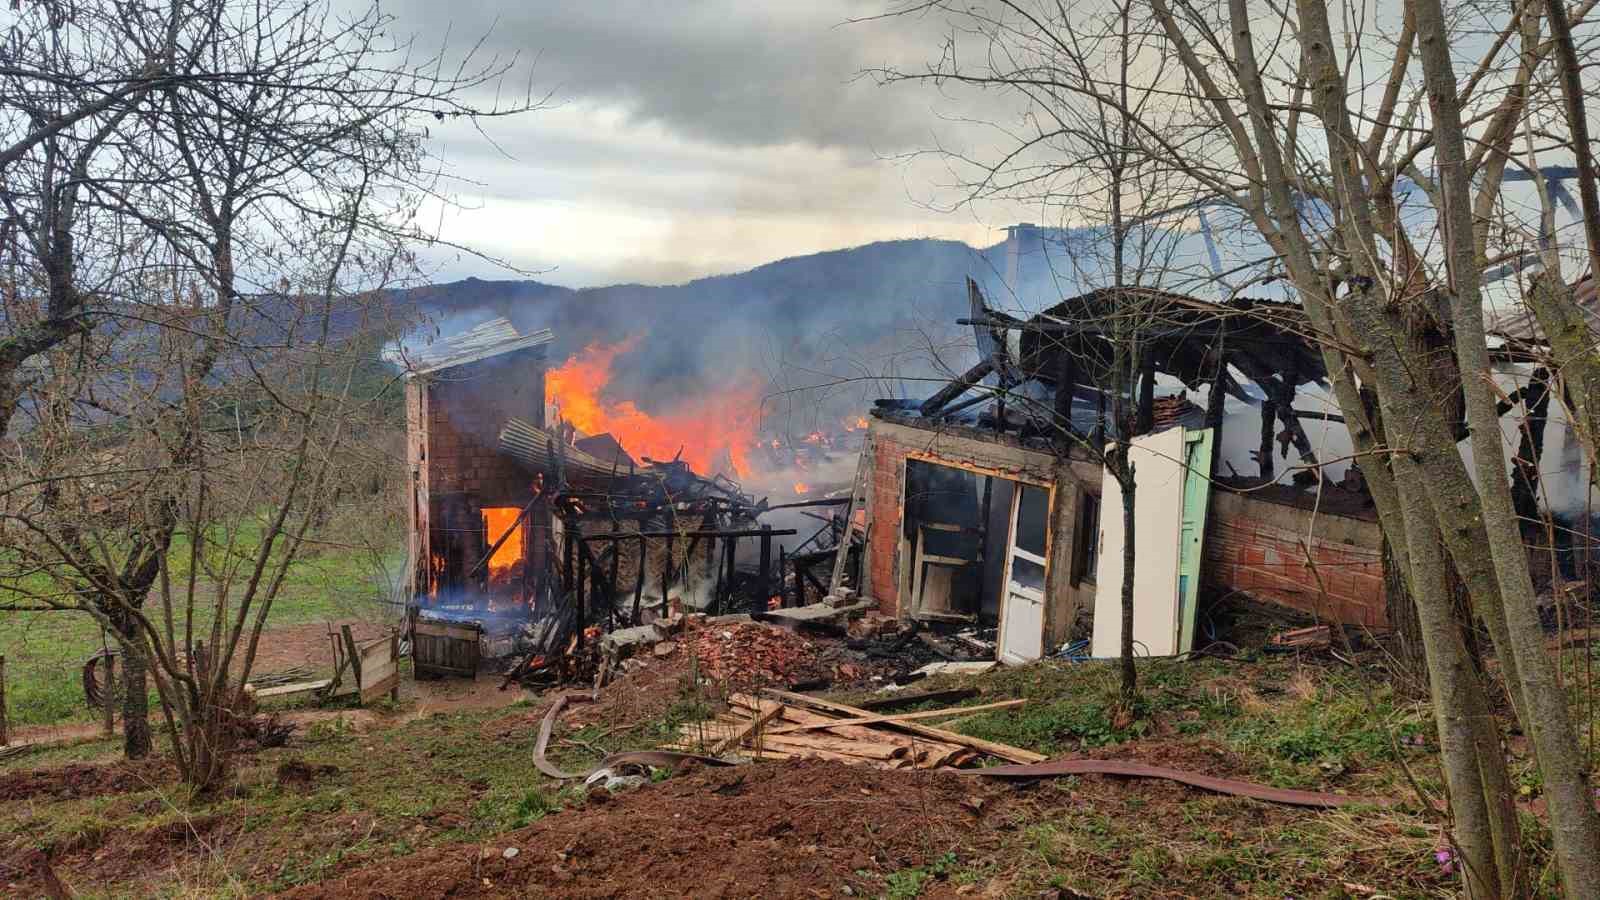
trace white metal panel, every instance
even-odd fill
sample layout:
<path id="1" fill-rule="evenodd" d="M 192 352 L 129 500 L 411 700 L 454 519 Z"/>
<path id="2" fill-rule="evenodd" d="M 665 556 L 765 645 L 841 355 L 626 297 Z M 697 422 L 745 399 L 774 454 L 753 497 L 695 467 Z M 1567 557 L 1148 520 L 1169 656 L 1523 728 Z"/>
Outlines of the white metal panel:
<path id="1" fill-rule="evenodd" d="M 1134 465 L 1135 497 L 1134 650 L 1137 656 L 1171 656 L 1177 652 L 1179 619 L 1178 569 L 1182 520 L 1183 488 L 1184 428 L 1175 428 L 1133 439 L 1130 455 Z M 1121 604 L 1124 543 L 1121 488 L 1108 472 L 1103 479 L 1095 606 L 1091 652 L 1094 657 L 1107 658 L 1121 656 L 1122 617 Z"/>

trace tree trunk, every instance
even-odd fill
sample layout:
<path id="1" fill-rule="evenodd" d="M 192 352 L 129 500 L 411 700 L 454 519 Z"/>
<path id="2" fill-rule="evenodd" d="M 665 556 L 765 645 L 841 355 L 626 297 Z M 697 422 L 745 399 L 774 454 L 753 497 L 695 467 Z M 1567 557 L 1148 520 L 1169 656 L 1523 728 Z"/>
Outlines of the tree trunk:
<path id="1" fill-rule="evenodd" d="M 1449 29 L 1440 0 L 1413 0 L 1419 45 L 1432 120 L 1443 208 L 1439 224 L 1445 238 L 1447 269 L 1452 287 L 1451 306 L 1477 480 L 1478 508 L 1499 585 L 1510 644 L 1522 680 L 1526 723 L 1544 781 L 1555 853 L 1566 891 L 1572 896 L 1600 897 L 1600 822 L 1565 694 L 1555 679 L 1555 666 L 1545 648 L 1527 556 L 1504 473 L 1499 419 L 1490 381 L 1492 373 L 1483 325 L 1480 262 L 1473 240 L 1470 174 L 1466 168 L 1465 134 L 1448 39 Z"/>
<path id="2" fill-rule="evenodd" d="M 148 694 L 147 673 L 142 653 L 140 627 L 136 617 L 124 612 L 113 617 L 122 657 L 124 738 L 124 756 L 129 759 L 145 758 L 151 752 L 152 740 L 148 717 Z"/>
<path id="3" fill-rule="evenodd" d="M 1137 675 L 1134 654 L 1134 599 L 1136 551 L 1134 466 L 1127 455 L 1132 446 L 1125 443 L 1119 452 L 1122 456 L 1117 465 L 1124 475 L 1118 479 L 1121 484 L 1123 532 L 1123 573 L 1121 587 L 1121 698 L 1130 711 L 1137 694 Z"/>
<path id="4" fill-rule="evenodd" d="M 1403 571 L 1390 540 L 1385 536 L 1382 543 L 1382 559 L 1387 619 L 1394 635 L 1390 651 L 1395 662 L 1394 666 L 1397 683 L 1403 684 L 1412 696 L 1427 689 L 1429 682 L 1425 649 L 1417 609 L 1409 587 L 1407 573 Z"/>
<path id="5" fill-rule="evenodd" d="M 1479 675 L 1466 652 L 1444 556 L 1430 506 L 1423 493 L 1424 482 L 1415 463 L 1403 459 L 1397 462 L 1416 610 L 1427 663 L 1429 683 L 1454 826 L 1452 836 L 1461 859 L 1467 897 L 1476 899 L 1521 896 L 1517 888 L 1521 839 L 1498 731 L 1491 715 Z"/>

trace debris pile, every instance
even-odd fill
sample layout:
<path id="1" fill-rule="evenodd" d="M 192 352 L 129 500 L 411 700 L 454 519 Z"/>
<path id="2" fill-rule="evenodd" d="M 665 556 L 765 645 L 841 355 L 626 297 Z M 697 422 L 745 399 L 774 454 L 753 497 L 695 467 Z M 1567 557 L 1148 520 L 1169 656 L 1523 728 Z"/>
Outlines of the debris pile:
<path id="1" fill-rule="evenodd" d="M 812 758 L 891 769 L 952 769 L 970 765 L 988 757 L 1019 763 L 1039 762 L 1046 758 L 1030 751 L 924 725 L 922 721 L 1022 706 L 1026 700 L 1011 700 L 969 707 L 958 707 L 899 714 L 873 711 L 782 691 L 766 691 L 762 695 L 734 694 L 729 697 L 729 710 L 711 721 L 690 723 L 681 727 L 679 739 L 665 748 L 703 754 L 735 752 L 756 759 L 785 759 Z"/>
<path id="2" fill-rule="evenodd" d="M 788 630 L 758 623 L 750 622 L 712 626 L 696 631 L 690 639 L 690 652 L 698 658 L 700 668 L 711 680 L 747 683 L 788 684 L 816 677 L 823 670 L 819 662 L 818 647 L 814 642 Z"/>

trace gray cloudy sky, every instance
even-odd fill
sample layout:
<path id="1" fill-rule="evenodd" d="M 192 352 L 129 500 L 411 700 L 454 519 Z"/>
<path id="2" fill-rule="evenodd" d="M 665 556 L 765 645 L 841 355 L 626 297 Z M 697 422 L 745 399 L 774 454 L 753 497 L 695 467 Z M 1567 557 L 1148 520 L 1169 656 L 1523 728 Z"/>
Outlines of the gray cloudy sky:
<path id="1" fill-rule="evenodd" d="M 994 229 L 1024 217 L 1022 210 L 993 208 L 944 214 L 927 207 L 941 199 L 942 167 L 931 159 L 910 163 L 885 158 L 961 137 L 940 118 L 952 108 L 933 92 L 909 87 L 880 88 L 857 73 L 873 65 L 918 63 L 936 52 L 941 21 L 904 19 L 850 24 L 846 20 L 882 11 L 884 0 L 598 0 L 594 2 L 455 2 L 390 0 L 383 7 L 396 17 L 396 30 L 462 48 L 486 32 L 488 50 L 532 61 L 535 91 L 553 91 L 553 109 L 485 126 L 509 159 L 462 122 L 435 126 L 436 149 L 456 172 L 478 183 L 458 187 L 469 211 L 444 213 L 443 234 L 529 269 L 547 269 L 541 279 L 574 286 L 625 281 L 670 282 L 747 268 L 773 259 L 892 238 L 934 236 L 985 244 L 996 239 Z M 439 257 L 440 277 L 511 277 L 490 265 L 452 255 Z"/>

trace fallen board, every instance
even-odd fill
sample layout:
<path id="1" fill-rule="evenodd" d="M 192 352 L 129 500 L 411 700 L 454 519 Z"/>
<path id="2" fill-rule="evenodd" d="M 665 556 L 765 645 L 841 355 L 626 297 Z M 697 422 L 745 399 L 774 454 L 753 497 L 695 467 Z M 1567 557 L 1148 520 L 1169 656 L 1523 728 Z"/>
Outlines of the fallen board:
<path id="1" fill-rule="evenodd" d="M 253 695 L 257 701 L 320 691 L 333 684 L 331 678 L 312 681 L 300 682 L 253 690 Z"/>
<path id="2" fill-rule="evenodd" d="M 1016 779 L 1034 779 L 1069 775 L 1098 774 L 1165 779 L 1224 794 L 1250 798 L 1279 804 L 1323 808 L 1333 808 L 1357 804 L 1388 805 L 1393 802 L 1385 798 L 1358 797 L 1319 792 L 1284 789 L 1129 761 L 1089 759 L 1065 759 L 1029 765 L 1000 766 L 963 771 L 959 774 Z"/>
<path id="3" fill-rule="evenodd" d="M 883 714 L 841 719 L 835 721 L 798 725 L 786 725 L 768 730 L 767 734 L 784 734 L 803 731 L 854 725 L 865 725 L 909 721 L 927 718 L 939 718 L 1020 706 L 1026 703 L 1024 698 L 969 707 L 955 707 L 900 714 Z"/>
<path id="4" fill-rule="evenodd" d="M 996 742 L 989 741 L 910 722 L 885 722 L 884 726 L 937 741 L 968 747 L 1008 761 L 1026 764 L 1042 762 L 1048 758 L 1043 755 L 1023 749 Z M 871 713 L 860 708 L 786 691 L 768 690 L 767 695 L 783 701 L 854 717 L 868 717 Z"/>
<path id="5" fill-rule="evenodd" d="M 364 705 L 387 694 L 394 700 L 398 700 L 399 675 L 395 641 L 393 637 L 380 639 L 359 650 L 358 664 L 355 669 L 360 690 L 359 694 L 360 702 Z"/>

